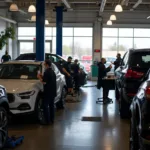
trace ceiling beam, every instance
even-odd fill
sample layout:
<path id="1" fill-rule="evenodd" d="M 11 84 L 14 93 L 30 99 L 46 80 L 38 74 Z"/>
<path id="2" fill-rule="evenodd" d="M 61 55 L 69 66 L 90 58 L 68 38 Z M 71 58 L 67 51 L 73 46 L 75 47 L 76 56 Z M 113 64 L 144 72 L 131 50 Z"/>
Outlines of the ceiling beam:
<path id="1" fill-rule="evenodd" d="M 101 13 L 102 11 L 103 13 L 106 3 L 107 0 L 102 0 L 99 12 L 99 16 Z"/>

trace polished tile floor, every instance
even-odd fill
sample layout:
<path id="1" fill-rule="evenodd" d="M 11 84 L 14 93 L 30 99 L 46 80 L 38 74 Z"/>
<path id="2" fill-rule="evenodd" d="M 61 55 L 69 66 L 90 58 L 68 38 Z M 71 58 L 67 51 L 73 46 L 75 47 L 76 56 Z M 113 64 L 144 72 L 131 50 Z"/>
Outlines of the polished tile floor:
<path id="1" fill-rule="evenodd" d="M 101 95 L 99 90 L 94 87 L 85 87 L 87 88 L 82 88 L 82 92 L 81 96 L 83 101 L 76 103 L 67 103 L 65 110 L 56 110 L 56 119 L 54 125 L 46 126 L 42 126 L 32 121 L 32 119 L 28 117 L 24 117 L 18 118 L 14 124 L 10 125 L 9 134 L 12 135 L 24 135 L 25 139 L 22 145 L 18 146 L 15 150 L 129 150 L 128 146 L 129 136 L 129 120 L 121 120 L 118 113 L 118 107 L 116 102 L 114 98 L 114 91 L 110 91 L 110 97 L 113 98 L 114 102 L 113 104 L 106 105 L 96 104 L 96 99 Z M 81 120 L 83 116 L 100 117 L 102 118 L 100 122 L 89 122 Z M 93 82 L 89 84 L 94 84 Z"/>

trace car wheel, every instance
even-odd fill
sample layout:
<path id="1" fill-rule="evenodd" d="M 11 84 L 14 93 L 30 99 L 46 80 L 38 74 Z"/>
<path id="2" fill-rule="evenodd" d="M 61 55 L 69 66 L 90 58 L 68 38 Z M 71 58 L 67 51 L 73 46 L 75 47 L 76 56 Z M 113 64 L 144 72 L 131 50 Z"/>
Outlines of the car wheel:
<path id="1" fill-rule="evenodd" d="M 61 97 L 59 101 L 56 103 L 56 107 L 59 109 L 64 109 L 65 105 L 65 100 L 66 94 L 66 90 L 67 89 L 63 88 L 61 93 Z"/>
<path id="2" fill-rule="evenodd" d="M 44 123 L 45 121 L 44 114 L 43 105 L 43 101 L 42 96 L 39 96 L 37 99 L 36 106 L 35 110 L 36 108 L 36 116 L 37 120 L 41 123 Z"/>
<path id="3" fill-rule="evenodd" d="M 121 93 L 119 101 L 119 105 L 120 117 L 123 119 L 127 118 L 129 115 L 129 107 L 126 101 L 124 100 L 123 95 L 122 93 Z"/>
<path id="4" fill-rule="evenodd" d="M 130 125 L 130 138 L 129 149 L 132 150 L 139 150 L 139 145 L 138 134 L 136 129 L 135 122 L 134 123 L 133 118 L 131 118 Z"/>
<path id="5" fill-rule="evenodd" d="M 8 134 L 8 128 L 7 127 L 8 119 L 6 110 L 4 108 L 0 107 L 0 148 L 1 150 L 4 146 L 7 140 Z"/>

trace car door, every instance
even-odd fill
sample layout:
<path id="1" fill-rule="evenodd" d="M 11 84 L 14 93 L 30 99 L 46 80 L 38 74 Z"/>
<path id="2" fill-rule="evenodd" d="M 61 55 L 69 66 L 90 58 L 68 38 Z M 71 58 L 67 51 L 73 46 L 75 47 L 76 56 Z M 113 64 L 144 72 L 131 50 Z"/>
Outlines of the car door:
<path id="1" fill-rule="evenodd" d="M 57 95 L 55 99 L 55 102 L 59 101 L 59 100 L 61 97 L 62 87 L 61 74 L 59 70 L 58 69 L 55 64 L 52 64 L 52 68 L 54 71 L 56 75 L 57 89 Z"/>
<path id="2" fill-rule="evenodd" d="M 128 60 L 129 56 L 129 52 L 125 53 L 125 54 L 120 65 L 116 70 L 115 72 L 116 80 L 116 82 L 115 80 L 118 89 L 120 92 L 123 83 L 124 73 L 124 71 L 127 67 Z"/>

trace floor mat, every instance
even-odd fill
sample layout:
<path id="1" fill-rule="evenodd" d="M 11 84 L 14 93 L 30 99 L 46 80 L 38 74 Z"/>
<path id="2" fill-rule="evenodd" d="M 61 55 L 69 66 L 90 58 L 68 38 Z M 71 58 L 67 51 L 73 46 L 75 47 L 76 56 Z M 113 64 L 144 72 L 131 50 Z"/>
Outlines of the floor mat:
<path id="1" fill-rule="evenodd" d="M 82 121 L 88 121 L 97 122 L 101 122 L 102 118 L 100 117 L 82 117 Z"/>

